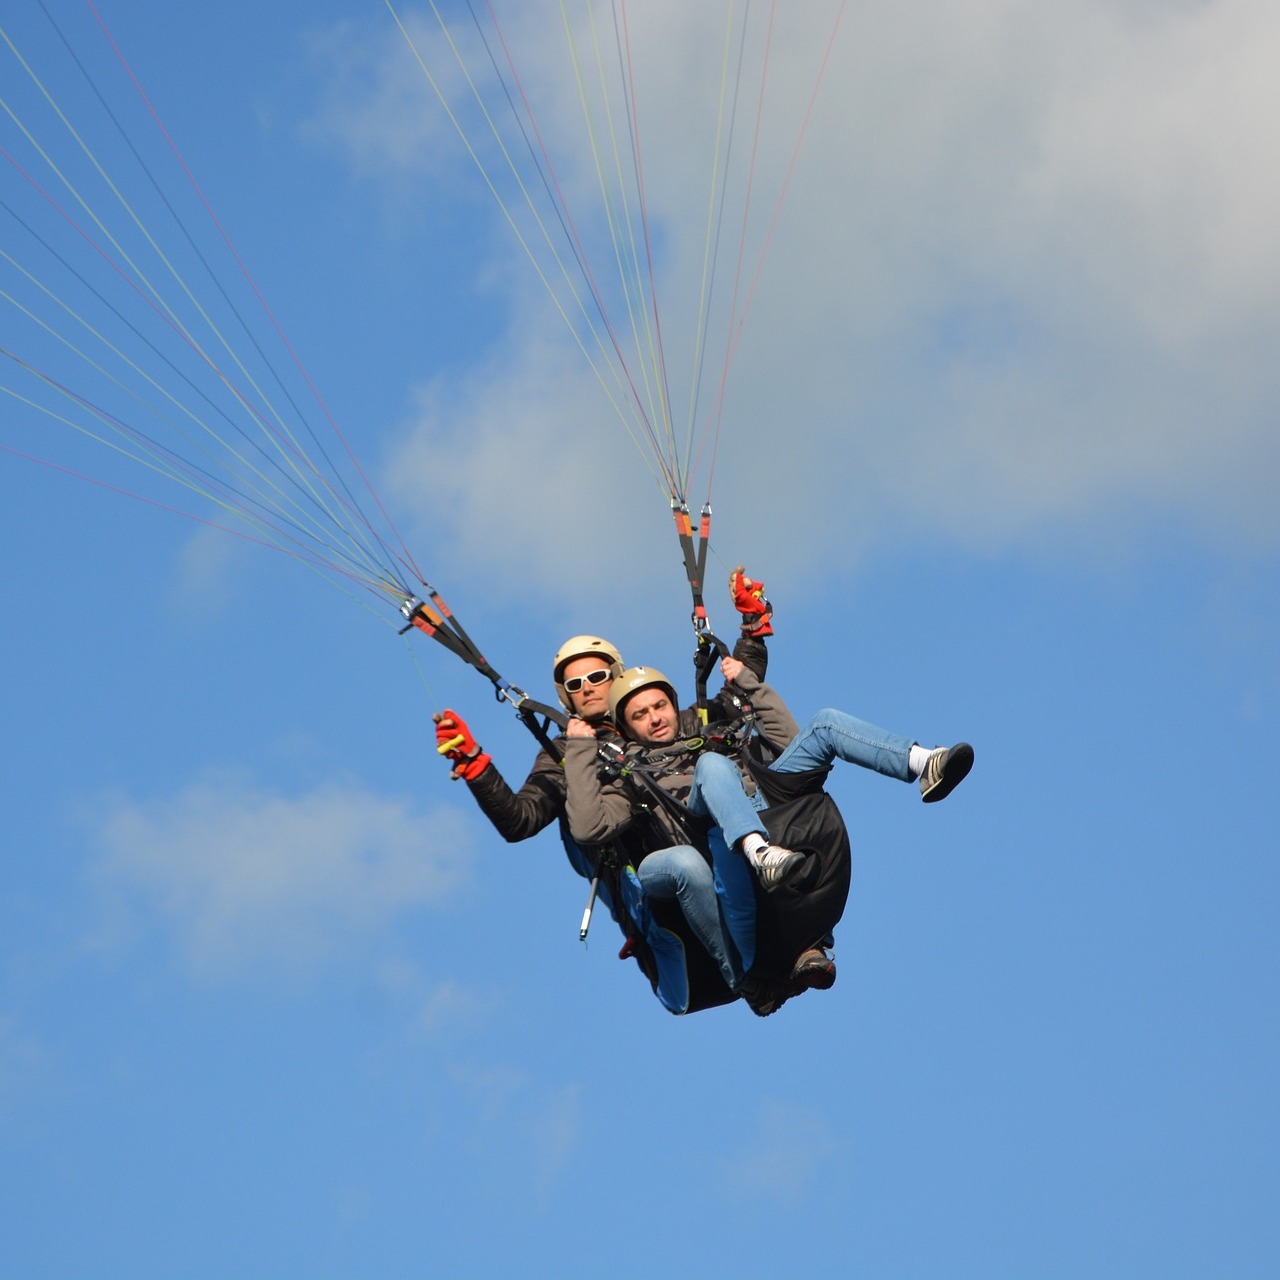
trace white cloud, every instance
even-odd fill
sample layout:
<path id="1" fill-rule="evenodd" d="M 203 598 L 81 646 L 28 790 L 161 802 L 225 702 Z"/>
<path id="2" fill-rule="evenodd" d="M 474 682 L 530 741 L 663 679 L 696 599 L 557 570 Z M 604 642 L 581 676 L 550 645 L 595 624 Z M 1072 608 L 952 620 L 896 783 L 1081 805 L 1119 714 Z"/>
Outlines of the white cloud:
<path id="1" fill-rule="evenodd" d="M 536 1212 L 543 1212 L 552 1203 L 567 1166 L 581 1143 L 583 1129 L 582 1086 L 574 1081 L 553 1087 L 542 1087 L 520 1070 L 505 1066 L 482 1068 L 473 1064 L 454 1068 L 456 1091 L 477 1109 L 472 1142 L 481 1160 L 481 1173 L 489 1182 L 495 1196 L 506 1197 L 516 1193 Z"/>
<path id="2" fill-rule="evenodd" d="M 411 1039 L 437 1042 L 446 1038 L 458 1038 L 475 1031 L 484 1024 L 500 1002 L 496 995 L 451 979 L 435 980 L 414 964 L 400 959 L 382 964 L 377 980 L 384 991 L 408 1010 L 408 1033 Z"/>
<path id="3" fill-rule="evenodd" d="M 815 1109 L 776 1101 L 761 1101 L 748 1139 L 720 1167 L 721 1176 L 737 1201 L 754 1204 L 762 1201 L 803 1202 L 807 1193 L 821 1176 L 823 1166 L 837 1151 L 828 1117 Z"/>
<path id="4" fill-rule="evenodd" d="M 922 6 L 860 5 L 846 14 L 732 376 L 715 490 L 721 504 L 804 520 L 850 552 L 915 530 L 998 547 L 1068 523 L 1086 529 L 1110 511 L 1163 509 L 1227 535 L 1274 541 L 1280 522 L 1271 491 L 1278 464 L 1276 340 L 1280 335 L 1280 174 L 1270 160 L 1280 146 L 1280 10 L 1259 0 L 1210 0 L 1196 4 L 938 0 Z M 482 387 L 467 374 L 439 376 L 400 462 L 402 485 L 447 483 L 458 509 L 487 517 L 470 523 L 465 554 L 492 564 L 511 546 L 539 551 L 526 567 L 559 588 L 585 554 L 580 539 L 552 531 L 574 504 L 566 461 L 607 414 L 604 398 L 566 365 L 556 317 L 527 294 L 528 269 L 515 250 L 491 278 L 511 281 L 511 329 L 502 351 L 486 353 Z M 684 410 L 692 337 L 706 222 L 706 122 L 714 118 L 721 17 L 707 6 L 651 4 L 631 22 L 651 224 L 660 250 L 659 288 L 677 415 Z M 835 8 L 809 6 L 782 16 L 770 71 L 769 111 L 755 170 L 761 218 L 768 218 Z M 524 9 L 511 39 L 570 197 L 594 208 L 564 44 Z M 406 56 L 387 53 L 374 72 L 346 81 L 328 119 L 363 122 L 353 155 L 394 154 L 398 123 L 383 133 L 371 108 L 398 82 Z M 640 464 L 628 460 L 630 490 L 615 517 L 630 523 L 634 502 L 656 503 Z M 796 538 L 788 571 L 803 572 L 808 543 Z M 610 504 L 628 482 L 609 476 Z M 745 254 L 749 283 L 760 239 Z M 750 131 L 751 107 L 740 110 L 739 130 Z"/>
<path id="5" fill-rule="evenodd" d="M 201 525 L 182 545 L 176 563 L 176 573 L 172 590 L 176 609 L 185 615 L 207 618 L 222 612 L 234 597 L 236 584 L 243 570 L 243 559 L 237 539 L 229 536 L 221 529 Z"/>
<path id="6" fill-rule="evenodd" d="M 303 134 L 315 143 L 337 145 L 355 161 L 361 173 L 437 172 L 453 132 L 442 114 L 430 109 L 433 93 L 397 31 L 373 31 L 348 21 L 312 35 L 311 57 L 332 76 L 327 98 L 312 120 L 303 125 Z M 447 66 L 446 56 L 425 22 L 410 18 L 407 25 L 414 39 L 425 50 L 434 50 L 432 65 Z M 442 88 L 452 95 L 461 91 L 456 73 L 443 74 Z"/>
<path id="7" fill-rule="evenodd" d="M 19 1113 L 27 1107 L 33 1094 L 48 1087 L 51 1079 L 54 1056 L 43 1042 L 13 1018 L 0 1015 L 0 1118 Z"/>
<path id="8" fill-rule="evenodd" d="M 106 884 L 144 902 L 164 919 L 197 972 L 217 975 L 264 968 L 289 971 L 308 970 L 360 939 L 374 936 L 402 914 L 443 899 L 466 875 L 463 818 L 448 808 L 419 813 L 410 802 L 379 796 L 350 783 L 332 783 L 290 796 L 266 789 L 241 777 L 226 776 L 197 782 L 170 799 L 143 802 L 119 796 L 103 803 L 91 820 L 104 854 L 99 870 Z"/>
<path id="9" fill-rule="evenodd" d="M 611 577 L 620 547 L 645 527 L 662 493 L 616 422 L 603 422 L 597 387 L 558 347 L 531 342 L 518 352 L 519 367 L 504 361 L 485 366 L 463 384 L 436 384 L 422 392 L 418 414 L 393 465 L 386 490 L 418 519 L 416 545 L 430 546 L 433 560 L 482 568 L 497 594 L 520 598 L 534 576 L 571 595 Z"/>

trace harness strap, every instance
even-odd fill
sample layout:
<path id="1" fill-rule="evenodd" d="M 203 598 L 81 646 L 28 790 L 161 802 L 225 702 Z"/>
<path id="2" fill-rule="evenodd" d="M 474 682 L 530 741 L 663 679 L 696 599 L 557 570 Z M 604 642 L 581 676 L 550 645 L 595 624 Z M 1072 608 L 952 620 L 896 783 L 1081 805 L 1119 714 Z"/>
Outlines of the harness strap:
<path id="1" fill-rule="evenodd" d="M 694 608 L 693 617 L 695 628 L 706 621 L 706 612 L 703 597 L 703 582 L 707 541 L 709 533 L 711 512 L 709 505 L 704 505 L 701 515 L 699 534 L 701 545 L 695 547 L 689 505 L 673 496 L 671 500 L 671 506 L 683 557 L 686 574 L 692 592 Z"/>
<path id="2" fill-rule="evenodd" d="M 730 649 L 711 630 L 703 594 L 712 512 L 709 502 L 704 504 L 701 510 L 696 544 L 688 504 L 673 495 L 671 505 L 693 602 L 692 620 L 697 642 L 694 658 L 695 672 L 696 710 L 704 727 L 709 720 L 707 690 L 708 680 L 718 659 L 730 656 Z"/>
<path id="3" fill-rule="evenodd" d="M 423 581 L 426 600 L 412 596 L 404 598 L 400 611 L 406 619 L 406 626 L 401 629 L 401 634 L 415 628 L 434 639 L 490 680 L 494 687 L 496 700 L 510 702 L 523 724 L 553 757 L 557 755 L 548 728 L 553 723 L 562 729 L 567 725 L 567 718 L 561 710 L 531 699 L 523 690 L 504 679 L 487 660 L 437 591 Z"/>

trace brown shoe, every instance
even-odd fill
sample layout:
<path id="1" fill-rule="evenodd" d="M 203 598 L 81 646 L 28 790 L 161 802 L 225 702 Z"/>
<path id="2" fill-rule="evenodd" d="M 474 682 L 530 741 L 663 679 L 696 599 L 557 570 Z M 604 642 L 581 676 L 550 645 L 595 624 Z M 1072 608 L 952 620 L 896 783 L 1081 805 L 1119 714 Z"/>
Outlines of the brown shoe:
<path id="1" fill-rule="evenodd" d="M 756 1015 L 762 1017 L 770 1016 L 793 994 L 798 993 L 791 983 L 784 983 L 775 979 L 749 978 L 742 979 L 735 992 L 742 997 Z"/>
<path id="2" fill-rule="evenodd" d="M 821 948 L 811 948 L 802 953 L 793 967 L 791 974 L 791 981 L 793 989 L 798 992 L 810 988 L 824 990 L 831 989 L 836 979 L 836 968 L 834 959 Z"/>

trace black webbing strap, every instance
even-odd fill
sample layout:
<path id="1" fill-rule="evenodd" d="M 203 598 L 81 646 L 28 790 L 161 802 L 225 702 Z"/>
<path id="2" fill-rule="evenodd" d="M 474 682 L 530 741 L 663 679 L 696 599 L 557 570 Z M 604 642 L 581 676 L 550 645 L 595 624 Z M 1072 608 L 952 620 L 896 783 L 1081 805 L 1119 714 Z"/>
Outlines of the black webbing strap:
<path id="1" fill-rule="evenodd" d="M 426 598 L 406 597 L 401 606 L 401 612 L 408 622 L 400 634 L 415 628 L 439 642 L 452 653 L 476 669 L 493 683 L 496 699 L 511 703 L 523 724 L 553 757 L 557 756 L 548 728 L 553 723 L 562 729 L 567 725 L 567 717 L 562 710 L 533 700 L 521 689 L 505 680 L 488 662 L 436 590 L 423 582 Z"/>
<path id="2" fill-rule="evenodd" d="M 731 650 L 711 630 L 703 596 L 712 511 L 709 502 L 701 508 L 698 537 L 695 541 L 688 504 L 673 495 L 671 505 L 693 600 L 692 620 L 698 647 L 694 653 L 696 706 L 700 721 L 705 726 L 708 721 L 707 683 L 718 659 L 731 656 Z"/>
<path id="3" fill-rule="evenodd" d="M 695 545 L 691 517 L 688 504 L 672 496 L 671 505 L 694 605 L 693 618 L 695 629 L 706 628 L 707 618 L 703 594 L 706 561 L 712 512 L 709 504 L 704 504 L 700 514 L 698 539 Z"/>
<path id="4" fill-rule="evenodd" d="M 657 806 L 666 810 L 682 827 L 691 828 L 706 820 L 697 815 L 676 797 L 662 787 L 654 774 L 645 764 L 626 760 L 621 746 L 616 742 L 602 742 L 598 748 L 598 757 L 604 766 L 606 775 L 620 777 L 630 782 L 637 790 L 651 799 Z M 694 747 L 692 743 L 702 744 L 703 739 L 685 739 L 673 745 L 695 752 L 701 747 Z"/>

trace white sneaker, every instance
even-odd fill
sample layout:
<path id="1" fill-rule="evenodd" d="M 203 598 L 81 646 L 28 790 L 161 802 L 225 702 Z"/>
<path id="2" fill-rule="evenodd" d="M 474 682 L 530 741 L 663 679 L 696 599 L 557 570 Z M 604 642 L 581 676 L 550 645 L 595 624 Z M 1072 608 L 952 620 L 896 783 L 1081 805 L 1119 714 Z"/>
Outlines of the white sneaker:
<path id="1" fill-rule="evenodd" d="M 800 864 L 804 857 L 803 853 L 772 845 L 766 845 L 758 849 L 752 860 L 764 889 L 773 889 L 783 882 Z"/>
<path id="2" fill-rule="evenodd" d="M 950 748 L 937 748 L 930 755 L 919 780 L 923 803 L 932 803 L 944 799 L 968 774 L 974 762 L 974 750 L 968 743 L 960 743 Z"/>

